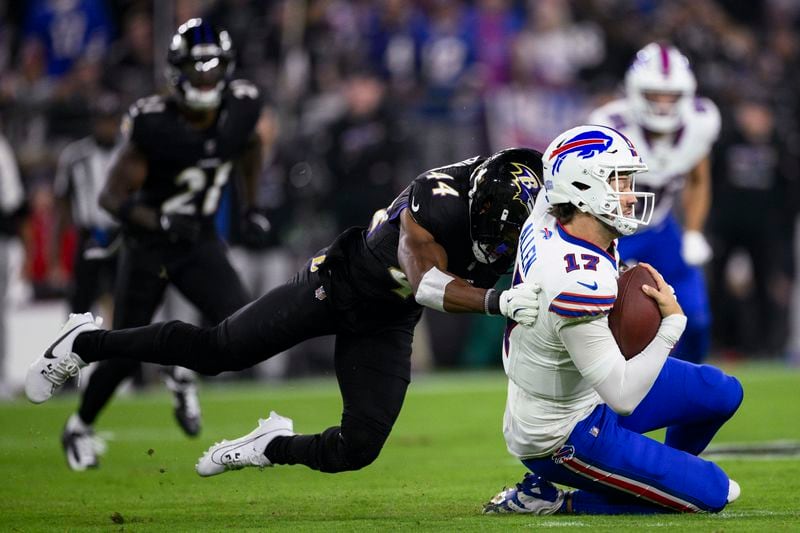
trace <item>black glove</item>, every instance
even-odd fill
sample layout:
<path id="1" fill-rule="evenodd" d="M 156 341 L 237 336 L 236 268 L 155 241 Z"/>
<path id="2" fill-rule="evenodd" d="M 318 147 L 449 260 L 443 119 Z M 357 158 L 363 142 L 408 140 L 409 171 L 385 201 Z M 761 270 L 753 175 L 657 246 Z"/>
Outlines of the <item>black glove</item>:
<path id="1" fill-rule="evenodd" d="M 271 229 L 271 224 L 266 216 L 262 212 L 255 208 L 249 208 L 242 221 L 240 236 L 242 244 L 247 248 L 258 249 L 266 248 L 275 243 L 275 237 Z"/>
<path id="2" fill-rule="evenodd" d="M 162 214 L 160 218 L 160 224 L 161 228 L 167 235 L 170 241 L 175 242 L 182 242 L 195 243 L 199 240 L 201 233 L 201 222 L 197 217 L 193 216 L 177 214 Z"/>

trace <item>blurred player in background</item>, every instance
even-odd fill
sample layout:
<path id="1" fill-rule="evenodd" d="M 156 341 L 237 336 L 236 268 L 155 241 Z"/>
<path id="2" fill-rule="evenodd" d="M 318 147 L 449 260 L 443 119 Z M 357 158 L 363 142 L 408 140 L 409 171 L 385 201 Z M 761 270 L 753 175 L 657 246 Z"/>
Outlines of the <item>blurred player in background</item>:
<path id="1" fill-rule="evenodd" d="M 695 96 L 696 82 L 686 57 L 672 45 L 652 43 L 638 52 L 626 75 L 625 84 L 626 98 L 613 101 L 594 111 L 589 118 L 589 123 L 607 125 L 621 132 L 633 142 L 648 167 L 648 172 L 637 178 L 643 189 L 656 192 L 657 203 L 650 226 L 634 235 L 622 238 L 619 245 L 620 258 L 625 262 L 643 261 L 652 264 L 674 288 L 688 319 L 687 327 L 674 352 L 675 357 L 698 363 L 707 357 L 710 340 L 710 313 L 706 287 L 701 266 L 711 258 L 712 251 L 702 232 L 708 215 L 711 201 L 711 175 L 710 152 L 720 130 L 720 116 L 717 107 L 708 99 Z M 679 195 L 681 195 L 683 227 L 678 221 L 674 208 Z"/>
<path id="2" fill-rule="evenodd" d="M 202 19 L 192 19 L 181 25 L 170 44 L 168 52 L 170 95 L 145 97 L 132 106 L 123 123 L 124 140 L 116 153 L 99 204 L 119 221 L 124 235 L 114 296 L 114 328 L 130 328 L 149 324 L 168 284 L 172 284 L 212 322 L 217 323 L 250 301 L 241 282 L 227 258 L 226 246 L 217 235 L 213 221 L 222 191 L 236 164 L 245 181 L 245 198 L 251 198 L 261 165 L 261 144 L 254 130 L 261 107 L 259 90 L 247 80 L 231 80 L 234 67 L 232 44 L 227 32 L 218 30 Z M 139 360 L 116 359 L 103 362 L 95 369 L 83 394 L 78 412 L 68 419 L 62 439 L 69 466 L 75 471 L 98 466 L 92 426 L 120 383 L 139 369 Z M 200 433 L 200 410 L 192 372 L 176 368 L 167 384 L 176 397 L 175 416 L 187 436 Z M 261 235 L 266 228 L 256 220 L 246 230 Z M 247 211 L 248 221 L 256 214 Z"/>
<path id="3" fill-rule="evenodd" d="M 6 348 L 5 322 L 7 304 L 6 299 L 9 287 L 10 260 L 12 240 L 18 236 L 19 227 L 27 208 L 25 193 L 14 154 L 5 137 L 0 132 L 0 399 L 9 399 L 13 397 L 12 391 L 6 380 L 5 358 Z"/>
<path id="4" fill-rule="evenodd" d="M 477 157 L 425 172 L 415 179 L 387 208 L 376 212 L 369 227 L 353 227 L 344 232 L 327 248 L 317 253 L 293 279 L 268 293 L 211 329 L 174 321 L 128 330 L 100 331 L 89 314 L 71 316 L 54 345 L 30 367 L 25 389 L 31 402 L 43 402 L 86 362 L 98 360 L 116 361 L 128 359 L 180 365 L 208 375 L 248 368 L 308 338 L 336 334 L 335 369 L 344 405 L 340 424 L 316 434 L 294 435 L 292 421 L 274 413 L 247 436 L 213 445 L 197 463 L 198 474 L 209 476 L 249 466 L 263 467 L 278 464 L 300 464 L 328 473 L 362 469 L 376 460 L 400 412 L 410 380 L 410 357 L 414 329 L 425 307 L 448 312 L 466 312 L 502 315 L 528 325 L 534 321 L 538 310 L 538 294 L 524 285 L 500 293 L 492 288 L 513 263 L 521 225 L 531 211 L 535 195 L 541 187 L 541 153 L 526 149 L 506 149 L 488 158 Z"/>
<path id="5" fill-rule="evenodd" d="M 78 232 L 73 281 L 68 293 L 68 305 L 71 313 L 81 313 L 90 311 L 100 295 L 105 292 L 110 294 L 113 289 L 116 264 L 116 247 L 120 244 L 114 240 L 118 230 L 118 225 L 109 214 L 98 205 L 98 199 L 110 167 L 113 149 L 117 141 L 121 111 L 119 99 L 112 94 L 106 94 L 92 102 L 92 134 L 66 146 L 60 156 L 54 182 L 54 192 L 57 202 L 56 227 L 53 232 L 55 243 L 51 248 L 54 254 L 53 265 L 61 265 L 63 233 L 70 225 L 74 225 Z M 58 270 L 55 275 L 57 284 L 64 283 L 68 274 Z"/>
<path id="6" fill-rule="evenodd" d="M 653 193 L 636 193 L 633 180 L 648 169 L 629 140 L 614 129 L 594 125 L 572 128 L 555 139 L 543 154 L 546 202 L 542 193 L 522 230 L 513 284 L 539 284 L 547 307 L 532 328 L 508 327 L 503 347 L 503 361 L 509 380 L 503 431 L 509 451 L 531 470 L 516 487 L 502 491 L 485 506 L 486 513 L 516 513 L 647 514 L 661 512 L 717 512 L 739 496 L 739 487 L 715 464 L 696 457 L 739 406 L 743 396 L 740 382 L 717 369 L 667 357 L 686 325 L 686 318 L 669 286 L 655 269 L 643 263 L 656 280 L 657 287 L 642 286 L 644 293 L 656 301 L 663 317 L 655 339 L 640 353 L 626 362 L 609 327 L 607 317 L 617 297 L 618 256 L 615 248 L 617 237 L 631 234 L 650 220 Z M 666 426 L 667 431 L 664 445 L 642 434 Z M 570 493 L 556 488 L 554 482 L 579 489 Z"/>

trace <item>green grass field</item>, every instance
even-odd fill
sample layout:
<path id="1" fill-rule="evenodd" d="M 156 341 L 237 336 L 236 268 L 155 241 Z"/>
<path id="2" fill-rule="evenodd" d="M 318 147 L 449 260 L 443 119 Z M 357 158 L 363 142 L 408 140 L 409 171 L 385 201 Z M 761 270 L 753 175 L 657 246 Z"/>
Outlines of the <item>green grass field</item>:
<path id="1" fill-rule="evenodd" d="M 501 371 L 475 374 L 444 374 L 417 377 L 410 389 L 403 412 L 379 460 L 363 471 L 327 476 L 300 466 L 234 472 L 203 480 L 192 470 L 196 459 L 216 439 L 239 436 L 253 429 L 257 418 L 272 409 L 295 419 L 295 431 L 312 433 L 338 421 L 341 405 L 333 379 L 272 385 L 224 386 L 205 385 L 202 397 L 205 419 L 204 433 L 196 440 L 186 440 L 172 420 L 168 394 L 160 391 L 121 398 L 114 402 L 101 420 L 98 431 L 114 433 L 100 470 L 75 474 L 66 468 L 58 440 L 64 420 L 76 405 L 77 397 L 68 394 L 37 407 L 22 400 L 0 404 L 0 531 L 71 530 L 189 531 L 204 530 L 293 530 L 297 531 L 410 530 L 479 531 L 518 528 L 606 531 L 636 531 L 653 528 L 662 531 L 800 531 L 800 457 L 778 458 L 756 457 L 719 460 L 722 467 L 742 485 L 742 497 L 720 515 L 628 517 L 550 516 L 481 516 L 481 504 L 505 485 L 518 481 L 524 470 L 506 451 L 500 428 L 505 395 L 505 379 Z M 715 439 L 714 445 L 780 440 L 800 441 L 800 372 L 773 366 L 741 366 L 728 369 L 743 381 L 746 397 L 741 409 Z"/>

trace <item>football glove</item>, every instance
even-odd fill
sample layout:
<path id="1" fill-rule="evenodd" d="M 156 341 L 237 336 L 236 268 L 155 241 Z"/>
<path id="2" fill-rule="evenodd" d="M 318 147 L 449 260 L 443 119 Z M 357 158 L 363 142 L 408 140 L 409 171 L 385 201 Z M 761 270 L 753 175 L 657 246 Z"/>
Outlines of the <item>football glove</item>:
<path id="1" fill-rule="evenodd" d="M 271 230 L 272 226 L 269 220 L 262 212 L 255 208 L 249 208 L 242 221 L 240 238 L 242 243 L 245 247 L 257 249 L 267 247 L 274 243 L 275 236 Z"/>
<path id="2" fill-rule="evenodd" d="M 704 235 L 698 231 L 694 230 L 686 230 L 683 234 L 681 254 L 687 265 L 694 266 L 702 265 L 709 261 L 713 254 L 712 250 Z"/>
<path id="3" fill-rule="evenodd" d="M 193 216 L 171 213 L 169 214 L 162 214 L 160 218 L 160 224 L 161 228 L 172 242 L 185 242 L 194 243 L 199 240 L 201 233 L 201 222 L 198 218 Z"/>
<path id="4" fill-rule="evenodd" d="M 533 326 L 537 319 L 539 311 L 539 304 L 538 297 L 541 287 L 535 283 L 527 282 L 529 283 L 522 283 L 502 292 L 499 299 L 499 305 L 501 314 L 512 320 L 524 326 L 529 327 Z"/>

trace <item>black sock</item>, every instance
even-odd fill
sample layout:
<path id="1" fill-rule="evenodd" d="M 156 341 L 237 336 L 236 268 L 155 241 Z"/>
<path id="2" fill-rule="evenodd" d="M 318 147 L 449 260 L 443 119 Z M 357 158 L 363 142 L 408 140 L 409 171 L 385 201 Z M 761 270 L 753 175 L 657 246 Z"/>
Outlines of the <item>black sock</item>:
<path id="1" fill-rule="evenodd" d="M 341 438 L 341 431 L 339 427 L 331 427 L 321 433 L 312 435 L 301 435 L 277 437 L 270 442 L 265 451 L 265 456 L 274 464 L 285 464 L 289 465 L 302 464 L 312 469 L 330 473 L 350 470 L 344 456 L 344 444 Z"/>

